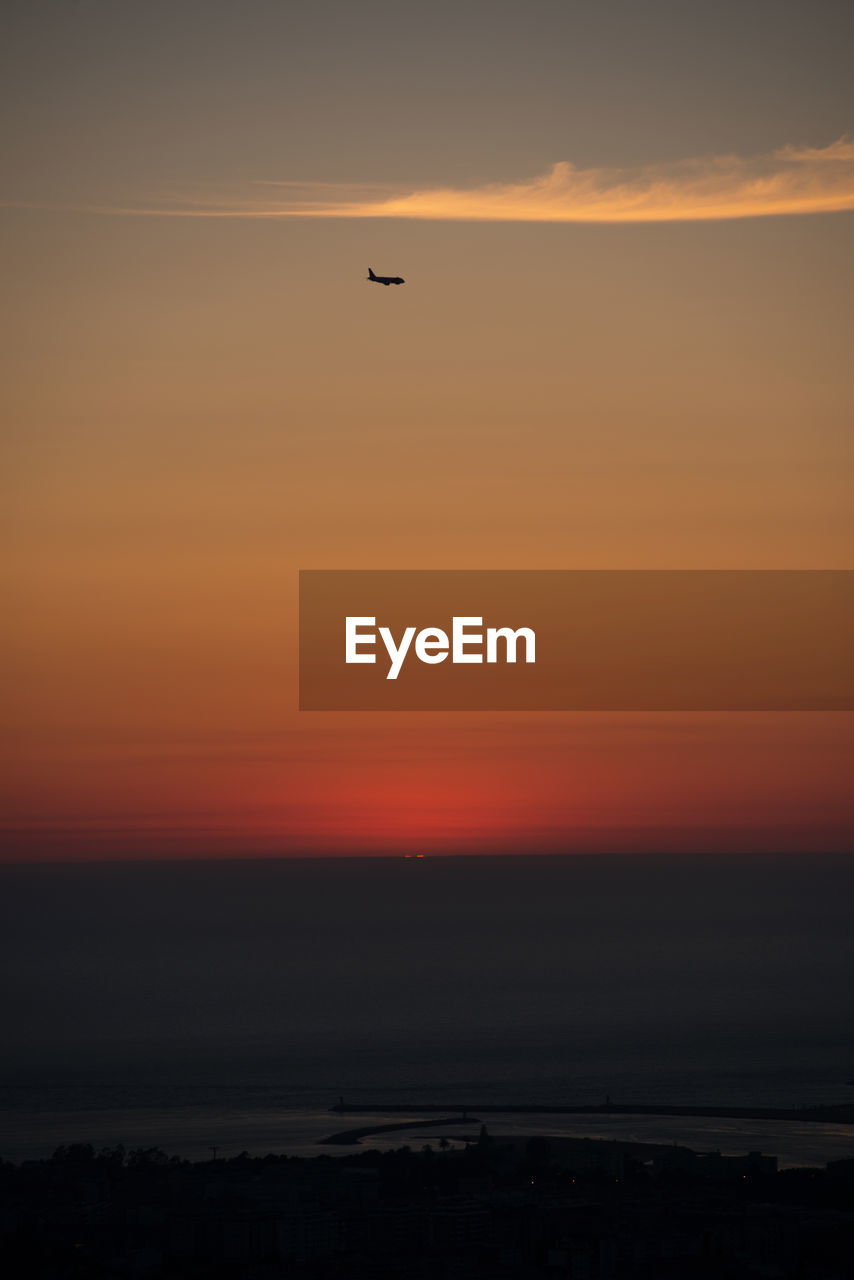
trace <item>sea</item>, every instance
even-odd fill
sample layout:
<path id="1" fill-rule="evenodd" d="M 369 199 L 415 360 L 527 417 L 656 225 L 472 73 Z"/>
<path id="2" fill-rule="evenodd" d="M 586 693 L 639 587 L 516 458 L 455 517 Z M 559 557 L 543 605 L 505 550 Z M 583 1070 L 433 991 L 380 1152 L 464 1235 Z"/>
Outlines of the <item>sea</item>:
<path id="1" fill-rule="evenodd" d="M 600 1104 L 768 1108 L 854 1102 L 854 859 L 838 855 L 520 855 L 478 856 L 116 862 L 0 866 L 0 946 L 2 950 L 2 1052 L 0 1064 L 0 1159 L 45 1159 L 62 1143 L 152 1148 L 193 1159 L 274 1152 L 333 1156 L 359 1149 L 325 1145 L 322 1139 L 344 1128 L 422 1119 L 413 1105 L 468 1106 L 471 1125 L 385 1133 L 365 1141 L 379 1147 L 462 1141 L 486 1122 L 490 1134 L 555 1134 L 665 1142 L 735 1154 L 759 1150 L 790 1166 L 854 1157 L 854 1125 L 791 1121 L 513 1112 L 512 1107 Z M 478 1116 L 478 1106 L 509 1108 Z M 331 1112 L 341 1098 L 352 1111 Z"/>

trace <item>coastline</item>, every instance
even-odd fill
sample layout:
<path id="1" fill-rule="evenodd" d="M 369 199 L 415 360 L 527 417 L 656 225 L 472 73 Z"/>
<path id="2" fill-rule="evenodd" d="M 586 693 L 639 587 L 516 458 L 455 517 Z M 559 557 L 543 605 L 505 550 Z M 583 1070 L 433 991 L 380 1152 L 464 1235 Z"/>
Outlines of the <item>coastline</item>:
<path id="1" fill-rule="evenodd" d="M 602 1104 L 566 1105 L 515 1103 L 461 1104 L 410 1104 L 404 1110 L 414 1113 L 463 1113 L 461 1118 L 471 1120 L 474 1113 L 514 1115 L 527 1114 L 612 1116 L 636 1116 L 787 1121 L 830 1124 L 854 1125 L 854 1104 L 819 1104 L 805 1108 L 703 1106 L 652 1104 L 617 1104 L 609 1102 Z M 329 1109 L 338 1114 L 356 1113 L 360 1115 L 400 1113 L 401 1106 L 350 1104 L 340 1101 Z M 392 1126 L 379 1126 L 373 1130 L 359 1130 L 363 1133 L 384 1131 Z M 342 1135 L 333 1135 L 328 1141 L 340 1139 Z"/>
<path id="2" fill-rule="evenodd" d="M 48 1158 L 58 1145 L 91 1142 L 98 1149 L 122 1143 L 129 1148 L 157 1146 L 188 1159 L 204 1159 L 215 1143 L 226 1157 L 246 1150 L 254 1154 L 325 1155 L 331 1159 L 371 1147 L 387 1151 L 411 1142 L 414 1146 L 446 1136 L 456 1144 L 472 1131 L 448 1121 L 451 1112 L 439 1107 L 434 1115 L 418 1115 L 403 1107 L 385 1116 L 363 1112 L 348 1113 L 353 1129 L 384 1129 L 361 1144 L 325 1143 L 331 1129 L 329 1107 L 250 1107 L 192 1106 L 165 1110 L 158 1107 L 29 1111 L 5 1108 L 0 1114 L 0 1158 L 15 1161 Z M 778 1155 L 781 1167 L 823 1166 L 829 1161 L 854 1157 L 854 1129 L 848 1124 L 796 1121 L 672 1117 L 651 1115 L 589 1114 L 549 1112 L 498 1113 L 491 1109 L 482 1113 L 472 1110 L 466 1118 L 473 1127 L 485 1119 L 492 1136 L 580 1137 L 686 1145 L 700 1151 L 718 1149 L 725 1154 L 743 1154 L 753 1149 Z M 429 1119 L 440 1123 L 423 1130 L 414 1127 Z"/>

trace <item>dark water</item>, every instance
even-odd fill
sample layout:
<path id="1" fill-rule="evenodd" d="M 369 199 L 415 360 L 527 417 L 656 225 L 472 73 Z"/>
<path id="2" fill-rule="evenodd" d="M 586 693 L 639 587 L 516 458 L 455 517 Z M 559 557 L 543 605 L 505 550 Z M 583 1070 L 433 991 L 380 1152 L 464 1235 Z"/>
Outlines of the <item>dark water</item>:
<path id="1" fill-rule="evenodd" d="M 0 1156 L 43 1154 L 68 1137 L 136 1141 L 138 1132 L 189 1147 L 205 1134 L 297 1147 L 313 1125 L 330 1128 L 324 1111 L 341 1094 L 355 1103 L 464 1102 L 616 1102 L 778 1105 L 854 1101 L 854 930 L 854 861 L 837 856 L 719 857 L 604 856 L 121 864 L 0 868 L 4 1048 L 0 1088 Z"/>

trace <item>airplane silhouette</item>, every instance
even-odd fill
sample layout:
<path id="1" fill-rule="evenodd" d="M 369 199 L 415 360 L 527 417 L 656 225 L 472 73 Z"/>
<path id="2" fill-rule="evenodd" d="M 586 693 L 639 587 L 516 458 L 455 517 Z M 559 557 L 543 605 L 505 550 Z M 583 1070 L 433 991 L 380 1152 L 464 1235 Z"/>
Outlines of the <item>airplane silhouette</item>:
<path id="1" fill-rule="evenodd" d="M 374 274 L 373 270 L 369 267 L 369 274 L 367 278 L 368 281 L 379 283 L 387 286 L 392 284 L 397 285 L 405 283 L 405 280 L 401 277 L 378 276 Z"/>

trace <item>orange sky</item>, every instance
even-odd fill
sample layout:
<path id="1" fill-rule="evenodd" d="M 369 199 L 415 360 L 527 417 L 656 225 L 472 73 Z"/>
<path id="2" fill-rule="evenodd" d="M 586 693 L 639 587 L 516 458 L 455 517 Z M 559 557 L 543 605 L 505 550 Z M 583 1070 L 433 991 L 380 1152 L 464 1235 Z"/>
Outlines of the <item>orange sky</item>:
<path id="1" fill-rule="evenodd" d="M 143 16 L 96 1 L 69 11 L 20 13 L 8 43 L 4 233 L 4 658 L 3 805 L 7 858 L 78 858 L 381 852 L 844 848 L 851 846 L 851 715 L 348 715 L 296 712 L 296 575 L 299 568 L 851 568 L 851 188 L 850 17 L 837 5 L 758 4 L 747 26 L 732 3 L 707 13 L 654 0 L 645 8 L 554 4 L 392 5 L 300 6 L 150 5 Z M 300 199 L 333 202 L 340 217 L 118 217 L 117 209 L 294 209 L 293 188 L 257 184 L 299 184 Z M 408 280 L 388 291 L 364 283 L 368 265 Z M 379 203 L 420 198 L 416 217 Z M 699 199 L 717 220 L 691 220 Z M 592 225 L 566 225 L 580 208 Z"/>

